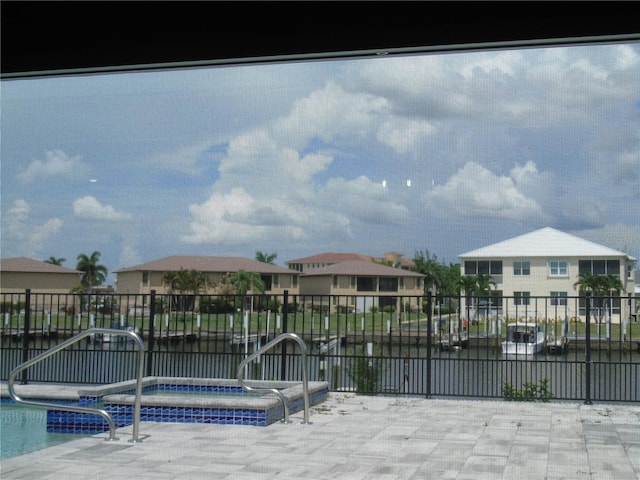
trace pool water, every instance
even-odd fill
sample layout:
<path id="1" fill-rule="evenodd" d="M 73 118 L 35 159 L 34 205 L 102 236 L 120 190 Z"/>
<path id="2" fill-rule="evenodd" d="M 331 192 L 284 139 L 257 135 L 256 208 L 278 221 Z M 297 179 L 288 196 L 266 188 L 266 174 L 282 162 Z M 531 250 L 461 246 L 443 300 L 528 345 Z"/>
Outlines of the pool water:
<path id="1" fill-rule="evenodd" d="M 9 458 L 32 452 L 80 438 L 77 434 L 71 434 L 51 433 L 47 432 L 47 410 L 29 406 L 20 405 L 7 401 L 3 401 L 0 405 L 0 459 Z"/>

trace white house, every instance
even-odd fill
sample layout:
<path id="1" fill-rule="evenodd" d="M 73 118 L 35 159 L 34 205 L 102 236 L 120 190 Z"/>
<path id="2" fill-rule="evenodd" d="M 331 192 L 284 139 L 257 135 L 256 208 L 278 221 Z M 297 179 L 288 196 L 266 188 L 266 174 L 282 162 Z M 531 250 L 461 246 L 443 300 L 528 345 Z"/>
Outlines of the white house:
<path id="1" fill-rule="evenodd" d="M 492 304 L 502 315 L 512 316 L 523 311 L 526 307 L 537 308 L 535 315 L 544 315 L 544 309 L 562 307 L 570 317 L 584 314 L 584 301 L 567 301 L 569 297 L 576 297 L 581 294 L 574 285 L 579 279 L 580 273 L 609 274 L 618 276 L 625 287 L 624 292 L 619 292 L 614 307 L 619 313 L 630 302 L 621 302 L 621 296 L 635 295 L 635 259 L 626 253 L 547 227 L 459 255 L 462 275 L 490 274 L 495 283 Z M 534 297 L 549 297 L 543 300 L 534 300 Z"/>

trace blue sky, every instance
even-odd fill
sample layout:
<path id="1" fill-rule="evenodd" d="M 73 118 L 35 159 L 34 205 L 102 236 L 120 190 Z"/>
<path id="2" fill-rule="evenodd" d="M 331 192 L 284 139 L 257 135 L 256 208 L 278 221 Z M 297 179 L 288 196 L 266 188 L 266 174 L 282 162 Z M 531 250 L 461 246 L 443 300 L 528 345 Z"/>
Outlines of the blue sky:
<path id="1" fill-rule="evenodd" d="M 179 254 L 255 256 L 255 251 L 278 254 L 276 263 L 328 251 L 381 255 L 394 250 L 410 257 L 423 250 L 446 262 L 455 262 L 459 254 L 548 225 L 640 257 L 640 49 L 639 43 L 404 56 L 70 76 L 55 78 L 3 80 L 1 93 L 2 257 L 66 258 L 65 266 L 75 267 L 77 254 L 98 251 L 109 272 L 166 256 Z"/>

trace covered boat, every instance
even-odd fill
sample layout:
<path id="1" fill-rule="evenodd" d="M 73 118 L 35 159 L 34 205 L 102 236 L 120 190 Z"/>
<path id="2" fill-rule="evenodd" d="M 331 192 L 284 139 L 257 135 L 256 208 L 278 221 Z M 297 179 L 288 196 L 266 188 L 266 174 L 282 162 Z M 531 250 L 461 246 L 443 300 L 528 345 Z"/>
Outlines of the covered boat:
<path id="1" fill-rule="evenodd" d="M 544 350 L 545 346 L 545 338 L 544 333 L 537 323 L 521 323 L 507 324 L 506 340 L 502 342 L 502 353 L 509 355 L 533 355 Z"/>

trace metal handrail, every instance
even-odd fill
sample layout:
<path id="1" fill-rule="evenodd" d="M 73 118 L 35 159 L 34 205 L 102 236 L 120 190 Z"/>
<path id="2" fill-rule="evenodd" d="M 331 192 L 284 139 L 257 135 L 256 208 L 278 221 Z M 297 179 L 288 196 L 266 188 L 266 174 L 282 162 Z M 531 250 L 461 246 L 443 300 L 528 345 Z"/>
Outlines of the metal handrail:
<path id="1" fill-rule="evenodd" d="M 115 424 L 110 414 L 102 409 L 68 405 L 62 405 L 32 400 L 26 400 L 17 395 L 14 389 L 14 379 L 20 372 L 77 342 L 89 336 L 97 334 L 106 334 L 131 337 L 138 346 L 138 370 L 134 409 L 133 429 L 132 442 L 138 442 L 138 438 L 140 418 L 142 387 L 142 382 L 144 371 L 144 345 L 139 335 L 132 331 L 102 328 L 92 328 L 84 331 L 23 363 L 17 367 L 10 373 L 8 381 L 8 388 L 10 395 L 15 402 L 28 405 L 47 408 L 54 406 L 58 409 L 79 413 L 95 414 L 104 418 L 109 426 L 109 440 L 115 440 Z"/>
<path id="2" fill-rule="evenodd" d="M 252 387 L 245 384 L 244 374 L 245 366 L 255 358 L 264 353 L 283 341 L 288 340 L 296 341 L 300 345 L 302 356 L 302 362 L 304 409 L 304 419 L 303 423 L 309 424 L 309 399 L 308 386 L 307 363 L 307 348 L 305 342 L 297 335 L 293 333 L 283 333 L 266 344 L 243 360 L 238 367 L 237 372 L 237 379 L 244 390 L 250 393 L 260 394 L 266 391 L 276 394 L 283 406 L 284 412 L 284 422 L 289 424 L 289 411 L 284 394 L 277 389 L 264 387 Z"/>

